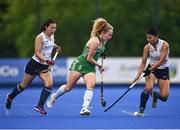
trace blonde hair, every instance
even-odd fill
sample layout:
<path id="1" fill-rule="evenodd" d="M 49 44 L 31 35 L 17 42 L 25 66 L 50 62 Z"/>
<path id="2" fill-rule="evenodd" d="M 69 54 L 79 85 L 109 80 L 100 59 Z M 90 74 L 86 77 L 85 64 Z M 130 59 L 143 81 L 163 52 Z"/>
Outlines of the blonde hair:
<path id="1" fill-rule="evenodd" d="M 96 36 L 100 34 L 102 33 L 100 32 L 106 32 L 110 30 L 110 29 L 114 29 L 113 28 L 105 19 L 101 18 L 98 18 L 95 20 L 94 21 L 93 27 L 91 32 L 91 36 Z"/>

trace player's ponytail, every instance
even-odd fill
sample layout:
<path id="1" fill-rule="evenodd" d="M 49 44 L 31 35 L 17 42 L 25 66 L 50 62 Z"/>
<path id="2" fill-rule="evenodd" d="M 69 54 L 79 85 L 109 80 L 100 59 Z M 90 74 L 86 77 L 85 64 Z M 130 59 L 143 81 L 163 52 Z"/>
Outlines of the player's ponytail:
<path id="1" fill-rule="evenodd" d="M 106 32 L 110 30 L 108 29 L 113 29 L 113 28 L 105 19 L 101 18 L 98 18 L 95 20 L 94 21 L 93 27 L 91 32 L 91 36 L 96 36 L 100 34 L 102 33 L 100 32 Z"/>

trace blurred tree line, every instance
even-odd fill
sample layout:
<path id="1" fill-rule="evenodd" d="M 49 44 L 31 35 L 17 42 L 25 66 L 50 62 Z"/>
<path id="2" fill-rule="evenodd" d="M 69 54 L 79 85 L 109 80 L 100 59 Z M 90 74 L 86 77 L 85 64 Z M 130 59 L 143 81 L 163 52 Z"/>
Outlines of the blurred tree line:
<path id="1" fill-rule="evenodd" d="M 145 31 L 148 26 L 154 25 L 159 29 L 160 37 L 170 43 L 171 51 L 170 55 L 173 57 L 180 57 L 180 52 L 177 48 L 180 48 L 180 28 L 180 0 L 108 0 L 38 0 L 0 0 L 0 49 L 0 57 L 31 57 L 34 52 L 34 40 L 36 36 L 40 31 L 41 24 L 48 18 L 54 18 L 57 23 L 57 30 L 55 35 L 56 43 L 60 45 L 62 49 L 61 56 L 65 57 L 74 56 L 78 56 L 82 51 L 84 45 L 90 36 L 92 25 L 92 21 L 98 17 L 103 17 L 114 26 L 114 34 L 112 40 L 109 41 L 107 45 L 107 56 L 129 56 L 133 57 L 137 56 L 141 56 L 143 48 L 146 42 Z"/>

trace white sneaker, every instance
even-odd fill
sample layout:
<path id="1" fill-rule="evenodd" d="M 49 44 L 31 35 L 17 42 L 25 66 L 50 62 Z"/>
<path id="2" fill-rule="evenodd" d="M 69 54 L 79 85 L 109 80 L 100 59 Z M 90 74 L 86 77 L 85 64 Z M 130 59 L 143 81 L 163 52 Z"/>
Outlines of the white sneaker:
<path id="1" fill-rule="evenodd" d="M 86 107 L 83 107 L 80 112 L 80 115 L 90 115 L 91 111 Z"/>
<path id="2" fill-rule="evenodd" d="M 52 108 L 56 100 L 56 99 L 52 94 L 51 96 L 47 102 L 47 106 L 48 108 Z"/>

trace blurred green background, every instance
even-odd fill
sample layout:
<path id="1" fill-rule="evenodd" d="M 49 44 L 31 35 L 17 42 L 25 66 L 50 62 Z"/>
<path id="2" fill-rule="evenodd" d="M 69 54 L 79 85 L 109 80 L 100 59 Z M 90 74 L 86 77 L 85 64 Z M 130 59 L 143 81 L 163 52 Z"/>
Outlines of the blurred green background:
<path id="1" fill-rule="evenodd" d="M 78 56 L 82 51 L 84 45 L 90 36 L 92 25 L 92 21 L 98 17 L 103 17 L 113 25 L 114 29 L 114 34 L 112 40 L 109 41 L 107 45 L 107 55 L 111 57 L 134 57 L 141 56 L 143 48 L 146 42 L 145 31 L 147 27 L 153 25 L 159 28 L 160 37 L 170 43 L 171 50 L 170 57 L 180 57 L 180 50 L 179 52 L 180 44 L 180 0 L 0 0 L 0 57 L 31 57 L 34 53 L 34 40 L 37 34 L 40 33 L 40 27 L 45 20 L 49 18 L 54 18 L 57 23 L 57 30 L 55 35 L 56 43 L 60 45 L 62 49 L 61 57 Z"/>

